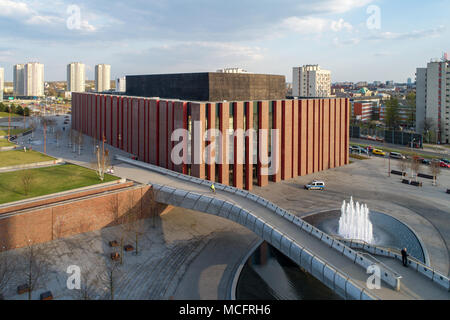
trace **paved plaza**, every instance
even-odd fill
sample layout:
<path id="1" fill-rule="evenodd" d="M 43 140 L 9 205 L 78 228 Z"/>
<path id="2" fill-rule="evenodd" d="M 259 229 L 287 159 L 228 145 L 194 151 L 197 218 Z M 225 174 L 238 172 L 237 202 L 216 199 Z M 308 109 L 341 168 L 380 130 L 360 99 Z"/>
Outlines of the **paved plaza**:
<path id="1" fill-rule="evenodd" d="M 142 256 L 132 256 L 124 263 L 123 278 L 118 285 L 117 298 L 130 299 L 167 299 L 171 298 L 202 299 L 227 298 L 227 288 L 243 258 L 258 239 L 253 233 L 234 223 L 214 216 L 179 209 L 175 209 L 162 217 L 156 228 L 149 227 L 142 244 Z M 424 180 L 423 189 L 401 184 L 399 176 L 387 176 L 388 160 L 380 158 L 361 161 L 357 160 L 348 166 L 286 181 L 263 188 L 256 187 L 253 191 L 299 216 L 304 216 L 313 212 L 340 208 L 342 201 L 352 196 L 357 200 L 368 204 L 369 208 L 392 215 L 413 229 L 425 245 L 432 265 L 445 274 L 449 274 L 449 260 L 450 228 L 448 221 L 450 214 L 450 197 L 444 190 L 450 187 L 450 170 L 443 169 L 438 181 L 438 186 L 432 186 L 430 181 Z M 52 259 L 58 279 L 51 282 L 56 298 L 71 298 L 65 287 L 66 274 L 64 268 L 68 263 L 93 264 L 98 265 L 102 274 L 102 263 L 111 249 L 105 245 L 121 228 L 115 227 L 45 244 Z M 58 146 L 48 138 L 47 154 L 60 157 L 87 167 L 94 156 L 94 145 L 89 137 L 84 137 L 84 145 L 81 155 L 67 147 L 67 134 Z M 313 179 L 325 180 L 327 187 L 325 192 L 305 191 L 303 185 Z M 115 162 L 116 175 L 132 178 L 132 168 Z M 97 298 L 106 298 L 107 292 L 99 288 Z M 110 147 L 113 156 L 117 154 L 128 155 L 122 151 Z M 38 129 L 35 135 L 35 141 L 42 139 L 42 131 Z M 33 149 L 44 150 L 41 143 L 32 144 Z M 396 170 L 396 161 L 391 161 L 391 167 Z M 18 141 L 27 143 L 28 136 Z M 64 117 L 57 117 L 60 126 Z M 131 280 L 133 273 L 138 280 Z M 130 284 L 140 282 L 139 286 Z M 150 280 L 146 281 L 145 273 Z"/>

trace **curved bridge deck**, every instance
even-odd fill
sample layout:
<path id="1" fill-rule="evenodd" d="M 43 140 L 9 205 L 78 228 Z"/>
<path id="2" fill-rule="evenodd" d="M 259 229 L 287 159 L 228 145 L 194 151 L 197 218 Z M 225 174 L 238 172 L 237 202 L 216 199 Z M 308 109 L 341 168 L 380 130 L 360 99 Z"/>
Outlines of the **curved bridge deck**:
<path id="1" fill-rule="evenodd" d="M 114 165 L 118 174 L 140 182 L 154 185 L 156 190 L 163 190 L 164 186 L 168 194 L 176 189 L 182 194 L 190 193 L 203 198 L 207 202 L 211 202 L 215 199 L 223 201 L 238 207 L 256 217 L 271 226 L 285 237 L 291 240 L 314 255 L 318 259 L 348 278 L 355 285 L 367 293 L 366 298 L 393 300 L 409 299 L 446 300 L 450 298 L 449 292 L 411 268 L 403 268 L 398 260 L 381 257 L 383 263 L 387 265 L 390 270 L 394 269 L 401 277 L 400 291 L 396 291 L 384 281 L 381 282 L 381 289 L 366 289 L 366 282 L 369 276 L 366 272 L 366 269 L 355 263 L 351 259 L 317 237 L 312 234 L 313 230 L 309 232 L 284 217 L 277 214 L 267 206 L 228 190 L 221 190 L 216 184 L 216 194 L 211 193 L 210 183 L 195 181 L 189 181 L 189 177 L 180 178 L 177 173 L 169 174 L 167 170 L 141 162 L 118 156 L 116 159 L 127 164 Z M 323 280 L 313 273 L 313 275 L 325 283 L 325 272 L 322 273 Z M 164 203 L 164 194 L 155 199 Z M 173 204 L 170 200 L 166 204 Z M 346 296 L 346 292 L 340 295 Z"/>

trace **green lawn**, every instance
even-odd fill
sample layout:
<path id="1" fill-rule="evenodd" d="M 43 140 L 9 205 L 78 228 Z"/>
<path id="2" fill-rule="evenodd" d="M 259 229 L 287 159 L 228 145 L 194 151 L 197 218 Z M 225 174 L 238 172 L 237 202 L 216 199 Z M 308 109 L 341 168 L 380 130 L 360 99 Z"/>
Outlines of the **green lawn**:
<path id="1" fill-rule="evenodd" d="M 41 153 L 34 151 L 28 150 L 25 153 L 24 150 L 12 150 L 10 151 L 6 151 L 0 152 L 0 167 L 6 167 L 18 165 L 25 164 L 55 160 L 55 158 L 47 156 Z"/>
<path id="2" fill-rule="evenodd" d="M 0 147 L 5 147 L 14 146 L 14 144 L 10 142 L 5 139 L 0 139 Z"/>
<path id="3" fill-rule="evenodd" d="M 5 112 L 0 112 L 0 118 L 5 118 L 9 117 L 9 113 Z M 16 114 L 11 114 L 11 118 L 23 117 L 23 116 Z"/>
<path id="4" fill-rule="evenodd" d="M 0 204 L 46 195 L 79 188 L 85 187 L 102 183 L 93 170 L 88 169 L 70 164 L 43 168 L 16 171 L 12 172 L 0 173 Z M 31 178 L 30 189 L 26 195 L 23 181 L 23 177 L 28 174 Z M 120 179 L 110 175 L 105 175 L 104 182 L 108 182 Z"/>
<path id="5" fill-rule="evenodd" d="M 28 128 L 26 129 L 20 128 L 22 129 L 11 129 L 10 133 L 11 135 L 15 135 L 20 134 L 29 130 Z M 0 136 L 7 136 L 8 134 L 8 128 L 6 127 L 0 127 Z"/>

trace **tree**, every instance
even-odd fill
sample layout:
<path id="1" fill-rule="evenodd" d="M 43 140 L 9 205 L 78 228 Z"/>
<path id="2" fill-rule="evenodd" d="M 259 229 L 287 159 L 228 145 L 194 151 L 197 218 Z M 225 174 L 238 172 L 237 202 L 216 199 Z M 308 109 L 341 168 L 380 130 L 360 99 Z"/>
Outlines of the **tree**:
<path id="1" fill-rule="evenodd" d="M 114 300 L 115 298 L 115 290 L 117 281 L 121 274 L 120 266 L 118 262 L 108 259 L 105 266 L 105 270 L 100 276 L 100 281 L 104 283 L 106 286 L 108 290 L 110 300 Z"/>
<path id="2" fill-rule="evenodd" d="M 96 146 L 96 159 L 91 163 L 92 168 L 96 171 L 97 175 L 101 181 L 104 181 L 104 177 L 110 165 L 109 152 L 109 150 L 104 148 L 104 144 L 101 145 L 103 146 Z"/>
<path id="3" fill-rule="evenodd" d="M 25 195 L 28 196 L 29 193 L 32 187 L 32 184 L 34 179 L 34 175 L 32 170 L 23 170 L 23 171 L 21 174 L 21 180 Z"/>
<path id="4" fill-rule="evenodd" d="M 21 262 L 22 269 L 20 273 L 21 273 L 21 277 L 25 280 L 29 290 L 28 293 L 28 299 L 31 300 L 32 296 L 32 292 L 39 288 L 43 283 L 45 281 L 45 277 L 48 271 L 48 264 L 44 253 L 42 249 L 38 246 L 34 246 L 31 240 L 28 241 L 24 257 L 24 261 Z"/>
<path id="5" fill-rule="evenodd" d="M 19 106 L 16 107 L 15 113 L 19 115 L 23 116 L 24 112 L 23 108 L 19 105 Z"/>
<path id="6" fill-rule="evenodd" d="M 83 268 L 81 273 L 80 290 L 74 290 L 73 293 L 74 298 L 80 300 L 94 300 L 97 296 L 97 290 L 99 287 L 99 282 L 101 281 L 98 276 L 96 268 L 92 267 L 93 268 Z"/>
<path id="7" fill-rule="evenodd" d="M 57 129 L 55 132 L 56 145 L 59 149 L 59 143 L 63 135 L 63 131 L 62 133 L 61 129 Z"/>
<path id="8" fill-rule="evenodd" d="M 387 127 L 391 128 L 395 128 L 398 126 L 399 122 L 399 103 L 397 98 L 390 97 L 392 98 L 386 102 L 385 123 Z"/>
<path id="9" fill-rule="evenodd" d="M 136 205 L 136 202 L 134 197 L 134 193 L 132 191 L 128 193 L 127 200 L 127 214 L 126 212 L 127 219 L 127 229 L 132 235 L 134 239 L 135 248 L 135 255 L 139 255 L 139 238 L 145 231 L 144 224 L 142 220 L 143 217 L 141 207 L 140 205 Z"/>
<path id="10" fill-rule="evenodd" d="M 3 247 L 0 247 L 0 296 L 4 295 L 4 291 L 12 279 L 14 274 L 16 270 L 15 271 L 16 266 L 15 261 L 5 246 L 1 246 Z"/>
<path id="11" fill-rule="evenodd" d="M 407 94 L 406 98 L 406 102 L 409 107 L 408 112 L 408 125 L 410 126 L 414 126 L 416 122 L 416 94 L 415 92 L 411 92 Z"/>
<path id="12" fill-rule="evenodd" d="M 30 109 L 27 107 L 26 106 L 23 110 L 23 115 L 27 117 L 29 117 L 31 112 L 30 113 Z"/>
<path id="13" fill-rule="evenodd" d="M 78 133 L 77 139 L 78 149 L 78 155 L 81 155 L 81 148 L 83 144 L 84 137 L 81 131 L 79 132 Z"/>
<path id="14" fill-rule="evenodd" d="M 437 185 L 437 181 L 438 175 L 439 175 L 441 170 L 440 166 L 440 162 L 439 160 L 435 160 L 431 162 L 430 169 L 431 174 L 433 177 L 433 185 L 435 186 Z"/>
<path id="15" fill-rule="evenodd" d="M 415 155 L 411 158 L 410 166 L 412 174 L 412 175 L 415 179 L 417 182 L 417 176 L 420 170 L 421 166 L 421 162 L 419 156 Z"/>
<path id="16" fill-rule="evenodd" d="M 434 119 L 430 118 L 425 118 L 423 122 L 423 131 L 428 143 L 430 143 L 433 141 L 437 142 L 436 141 L 437 136 L 435 134 L 435 124 Z"/>
<path id="17" fill-rule="evenodd" d="M 403 174 L 406 171 L 408 164 L 406 159 L 399 159 L 398 162 L 398 167 Z"/>

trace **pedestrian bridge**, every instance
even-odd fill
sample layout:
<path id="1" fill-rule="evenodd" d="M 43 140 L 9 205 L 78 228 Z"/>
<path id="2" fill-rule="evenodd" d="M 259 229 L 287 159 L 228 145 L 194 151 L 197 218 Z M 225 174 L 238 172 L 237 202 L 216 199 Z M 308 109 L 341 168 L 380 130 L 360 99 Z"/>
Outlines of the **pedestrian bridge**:
<path id="1" fill-rule="evenodd" d="M 216 193 L 210 191 L 211 182 L 182 174 L 159 167 L 120 156 L 116 156 L 117 160 L 137 167 L 143 170 L 141 179 L 147 178 L 153 189 L 155 201 L 166 204 L 215 215 L 236 222 L 249 229 L 276 248 L 305 270 L 344 298 L 366 300 L 391 299 L 450 299 L 449 279 L 417 261 L 411 261 L 409 269 L 401 267 L 399 254 L 367 245 L 353 248 L 314 227 L 306 222 L 267 200 L 244 190 L 215 183 Z M 381 269 L 381 289 L 367 289 L 366 282 L 370 275 L 366 271 L 368 267 L 375 264 Z"/>

